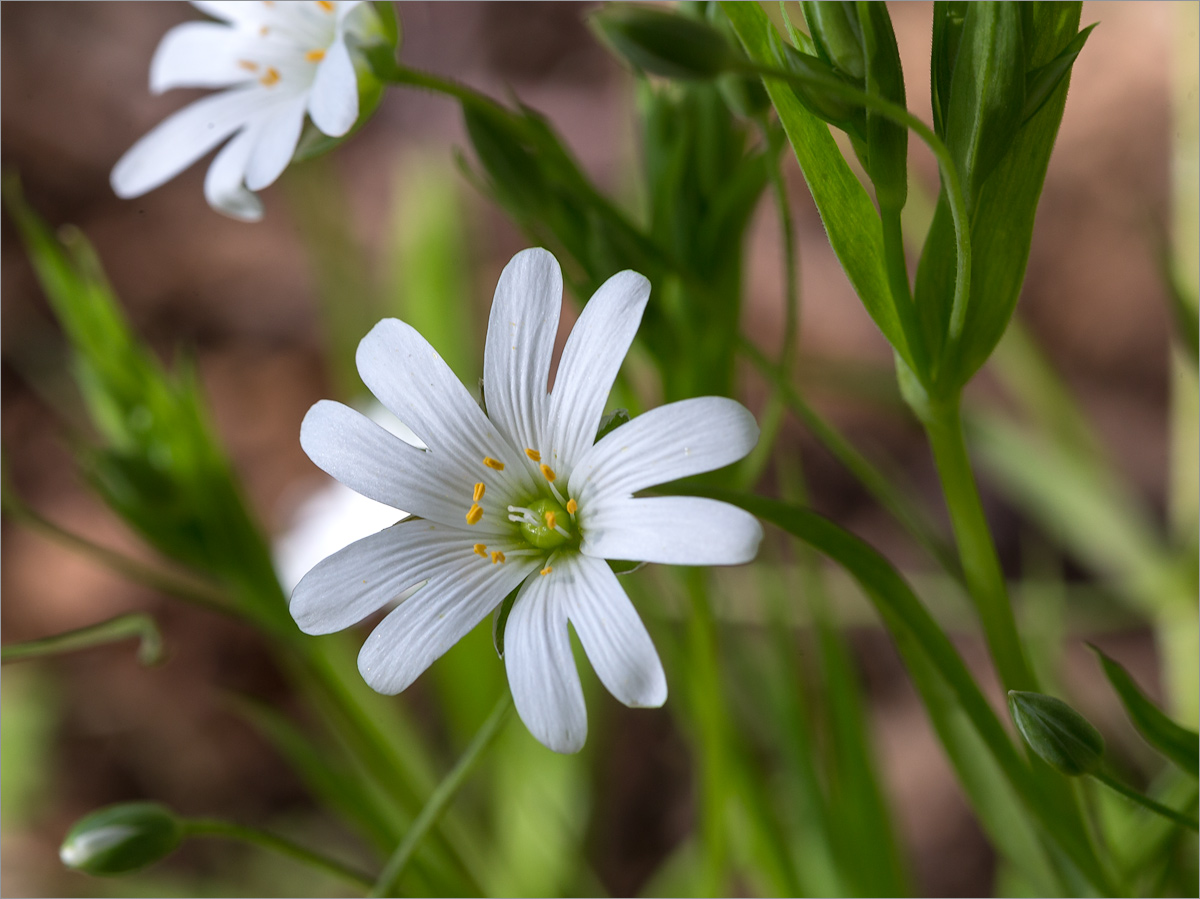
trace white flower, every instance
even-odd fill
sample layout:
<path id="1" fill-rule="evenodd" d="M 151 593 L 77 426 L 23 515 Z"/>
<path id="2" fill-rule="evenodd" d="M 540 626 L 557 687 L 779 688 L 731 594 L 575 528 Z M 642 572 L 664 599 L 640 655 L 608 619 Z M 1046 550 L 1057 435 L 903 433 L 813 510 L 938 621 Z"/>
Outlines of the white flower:
<path id="1" fill-rule="evenodd" d="M 205 181 L 205 197 L 212 207 L 240 220 L 255 221 L 262 217 L 262 205 L 253 192 L 272 184 L 287 166 L 297 146 L 306 112 L 320 132 L 336 137 L 347 133 L 358 117 L 357 78 L 346 42 L 347 16 L 360 2 L 345 2 L 229 2 L 225 0 L 194 0 L 193 5 L 221 21 L 195 21 L 176 26 L 161 40 L 151 64 L 150 87 L 155 94 L 176 87 L 229 88 L 195 102 L 172 115 L 139 140 L 115 165 L 109 181 L 120 198 L 134 198 L 164 184 L 232 135 L 210 166 Z"/>
<path id="2" fill-rule="evenodd" d="M 359 669 L 370 686 L 382 693 L 399 693 L 519 586 L 505 632 L 505 664 L 517 711 L 534 736 L 556 752 L 578 751 L 586 737 L 586 709 L 569 639 L 569 621 L 605 688 L 629 707 L 658 707 L 666 700 L 666 677 L 649 635 L 605 559 L 692 565 L 741 564 L 754 558 L 762 533 L 758 522 L 743 510 L 709 499 L 673 496 L 634 498 L 644 488 L 725 466 L 747 455 L 759 437 L 754 417 L 733 399 L 706 397 L 672 403 L 639 416 L 594 442 L 610 389 L 639 324 L 651 287 L 643 276 L 627 270 L 610 278 L 589 301 L 565 344 L 552 393 L 547 386 L 562 297 L 562 276 L 553 255 L 536 248 L 516 255 L 501 275 L 490 315 L 484 361 L 485 414 L 433 348 L 413 328 L 395 319 L 382 320 L 359 344 L 357 366 L 368 388 L 428 446 L 426 452 L 402 442 L 348 407 L 326 400 L 313 405 L 301 427 L 301 445 L 319 467 L 365 496 L 419 515 L 351 545 L 317 565 L 293 591 L 290 611 L 305 633 L 329 633 L 351 626 L 416 584 L 426 585 L 388 614 L 367 639 L 359 656 Z"/>

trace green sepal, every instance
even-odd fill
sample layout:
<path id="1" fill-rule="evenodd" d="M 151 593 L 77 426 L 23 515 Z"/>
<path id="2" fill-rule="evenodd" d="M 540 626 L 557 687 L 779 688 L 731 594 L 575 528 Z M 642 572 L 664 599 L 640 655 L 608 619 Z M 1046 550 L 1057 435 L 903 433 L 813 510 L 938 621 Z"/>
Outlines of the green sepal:
<path id="1" fill-rule="evenodd" d="M 1022 125 L 1039 112 L 1065 78 L 1069 76 L 1075 60 L 1082 50 L 1096 22 L 1079 32 L 1060 54 L 1048 63 L 1030 70 L 1026 75 L 1025 86 L 1025 104 L 1021 118 Z"/>
<path id="2" fill-rule="evenodd" d="M 645 73 L 683 80 L 707 80 L 737 68 L 741 60 L 733 46 L 719 30 L 700 19 L 641 6 L 609 4 L 588 18 L 596 35 L 617 54 Z"/>
<path id="3" fill-rule="evenodd" d="M 605 436 L 631 420 L 628 410 L 623 408 L 619 408 L 606 413 L 602 418 L 598 427 L 595 442 L 599 442 Z"/>
<path id="4" fill-rule="evenodd" d="M 802 52 L 784 41 L 773 29 L 768 36 L 778 65 L 802 80 L 802 84 L 789 83 L 789 87 L 804 107 L 815 116 L 861 140 L 866 140 L 866 117 L 864 109 L 826 90 L 824 84 L 831 81 L 840 82 L 851 88 L 857 87 L 831 66 L 816 56 Z"/>
<path id="5" fill-rule="evenodd" d="M 1008 692 L 1008 703 L 1013 720 L 1025 741 L 1036 754 L 1060 773 L 1073 777 L 1094 772 L 1099 769 L 1105 747 L 1104 740 L 1098 730 L 1078 712 L 1062 700 L 1043 694 L 1016 690 Z"/>
<path id="6" fill-rule="evenodd" d="M 1200 766 L 1200 734 L 1178 724 L 1161 711 L 1142 691 L 1125 668 L 1094 645 L 1089 643 L 1089 647 L 1098 657 L 1107 678 L 1119 697 L 1128 716 L 1140 735 L 1153 747 L 1195 780 Z"/>
<path id="7" fill-rule="evenodd" d="M 182 823 L 170 810 L 161 804 L 149 802 L 119 803 L 93 812 L 76 822 L 68 832 L 59 850 L 60 859 L 68 868 L 99 876 L 116 876 L 139 870 L 168 856 L 181 844 L 184 834 Z"/>
<path id="8" fill-rule="evenodd" d="M 493 618 L 492 637 L 495 650 L 500 659 L 504 659 L 504 640 L 507 622 L 520 589 L 519 585 L 508 594 L 497 608 Z"/>

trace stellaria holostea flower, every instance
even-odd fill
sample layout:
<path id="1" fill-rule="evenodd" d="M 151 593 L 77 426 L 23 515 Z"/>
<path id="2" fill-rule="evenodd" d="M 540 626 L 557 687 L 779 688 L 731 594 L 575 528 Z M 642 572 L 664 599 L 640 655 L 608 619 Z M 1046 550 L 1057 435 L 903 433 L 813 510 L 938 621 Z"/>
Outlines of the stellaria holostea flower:
<path id="1" fill-rule="evenodd" d="M 692 565 L 738 565 L 754 558 L 763 532 L 754 517 L 728 504 L 697 497 L 634 497 L 648 487 L 725 466 L 747 455 L 758 439 L 758 427 L 748 410 L 728 398 L 706 397 L 676 402 L 642 414 L 596 441 L 597 428 L 616 374 L 637 330 L 651 287 L 644 277 L 628 270 L 611 277 L 585 306 L 564 347 L 552 392 L 546 391 L 562 296 L 562 275 L 552 254 L 533 248 L 516 255 L 501 275 L 490 316 L 484 356 L 485 414 L 437 353 L 413 328 L 393 318 L 382 321 L 360 342 L 357 369 L 372 392 L 429 447 L 424 451 L 402 442 L 345 405 L 321 400 L 308 412 L 301 429 L 301 445 L 316 464 L 352 489 L 417 516 L 351 545 L 317 565 L 294 589 L 290 610 L 303 631 L 319 635 L 350 627 L 415 584 L 426 584 L 386 616 L 368 637 L 359 656 L 360 673 L 380 693 L 399 693 L 519 586 L 506 626 L 504 659 L 517 711 L 535 738 L 560 753 L 579 750 L 586 737 L 586 709 L 569 639 L 569 621 L 602 683 L 620 701 L 632 707 L 657 707 L 666 700 L 666 677 L 649 634 L 605 559 Z"/>
<path id="2" fill-rule="evenodd" d="M 318 130 L 334 138 L 346 134 L 358 117 L 358 91 L 354 67 L 346 41 L 350 14 L 361 0 L 250 2 L 194 0 L 193 6 L 221 21 L 189 21 L 170 30 L 161 41 L 151 62 L 150 87 L 155 94 L 176 87 L 228 88 L 182 108 L 145 135 L 118 161 L 109 178 L 114 191 L 122 198 L 138 197 L 173 178 L 213 148 L 229 139 L 210 165 L 205 181 L 205 197 L 212 207 L 235 218 L 254 222 L 262 217 L 262 206 L 254 192 L 272 184 L 286 168 L 297 147 L 306 113 Z"/>

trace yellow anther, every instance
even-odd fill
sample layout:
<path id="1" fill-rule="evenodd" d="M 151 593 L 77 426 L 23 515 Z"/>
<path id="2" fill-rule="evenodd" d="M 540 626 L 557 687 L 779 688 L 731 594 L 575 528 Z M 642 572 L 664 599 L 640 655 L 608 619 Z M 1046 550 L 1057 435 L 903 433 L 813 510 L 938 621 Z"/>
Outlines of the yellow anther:
<path id="1" fill-rule="evenodd" d="M 498 550 L 490 553 L 491 560 L 493 564 L 505 563 L 505 554 Z"/>
<path id="2" fill-rule="evenodd" d="M 576 500 L 572 499 L 568 501 L 566 506 L 566 510 L 570 515 L 574 516 L 577 510 L 578 506 Z"/>
<path id="3" fill-rule="evenodd" d="M 473 496 L 473 501 L 477 503 L 482 499 L 485 493 L 485 484 L 482 482 L 478 482 L 474 485 Z"/>
<path id="4" fill-rule="evenodd" d="M 478 523 L 483 516 L 483 511 L 482 507 L 475 503 L 470 508 L 466 514 L 466 520 L 469 525 L 474 525 Z"/>
<path id="5" fill-rule="evenodd" d="M 552 530 L 556 528 L 556 514 L 551 510 L 547 510 L 544 515 L 547 527 Z"/>
<path id="6" fill-rule="evenodd" d="M 526 448 L 525 453 L 529 459 L 535 462 L 539 462 L 541 458 L 539 452 L 535 450 L 530 448 Z"/>
<path id="7" fill-rule="evenodd" d="M 317 5 L 323 9 L 326 13 L 332 13 L 335 9 L 334 3 L 329 0 L 317 0 Z"/>
<path id="8" fill-rule="evenodd" d="M 481 556 L 486 558 L 488 554 L 486 547 L 486 545 L 479 543 L 481 544 L 475 544 L 473 548 L 474 553 Z"/>
<path id="9" fill-rule="evenodd" d="M 259 79 L 260 83 L 266 87 L 271 87 L 278 83 L 280 79 L 280 74 L 276 68 L 272 67 L 268 67 L 265 74 Z"/>
<path id="10" fill-rule="evenodd" d="M 552 572 L 552 567 L 548 565 L 540 571 L 540 576 L 545 576 Z"/>
<path id="11" fill-rule="evenodd" d="M 321 61 L 325 58 L 325 51 L 321 49 L 314 49 L 307 52 L 305 55 L 306 60 L 311 63 L 317 63 Z"/>
<path id="12" fill-rule="evenodd" d="M 244 70 L 253 72 L 258 70 L 259 66 L 256 62 L 242 59 L 237 62 L 238 66 Z"/>
<path id="13" fill-rule="evenodd" d="M 485 466 L 497 471 L 503 471 L 505 467 L 504 463 L 489 456 L 485 456 L 482 461 Z"/>
<path id="14" fill-rule="evenodd" d="M 270 29 L 267 25 L 262 25 L 259 30 L 260 36 L 265 37 L 270 33 Z"/>
<path id="15" fill-rule="evenodd" d="M 549 466 L 543 463 L 539 466 L 542 474 L 550 483 L 556 480 L 557 475 Z"/>

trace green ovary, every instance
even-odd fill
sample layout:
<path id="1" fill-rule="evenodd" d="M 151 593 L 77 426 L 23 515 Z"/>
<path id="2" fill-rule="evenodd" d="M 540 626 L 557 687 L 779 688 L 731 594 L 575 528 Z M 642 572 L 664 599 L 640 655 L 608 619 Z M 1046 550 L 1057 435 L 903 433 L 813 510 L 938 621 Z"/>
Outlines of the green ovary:
<path id="1" fill-rule="evenodd" d="M 539 549 L 549 550 L 557 548 L 569 542 L 577 542 L 578 538 L 571 517 L 563 506 L 553 499 L 542 498 L 532 501 L 527 507 L 541 523 L 536 525 L 524 520 L 520 525 L 521 533 L 529 544 Z M 546 521 L 549 513 L 558 529 L 551 528 Z M 557 529 L 567 532 L 565 536 Z"/>

